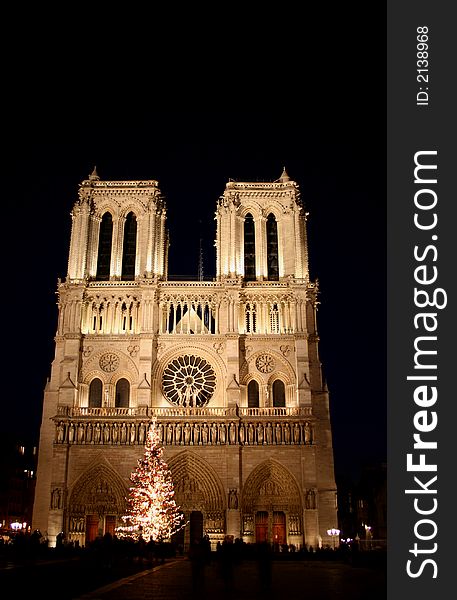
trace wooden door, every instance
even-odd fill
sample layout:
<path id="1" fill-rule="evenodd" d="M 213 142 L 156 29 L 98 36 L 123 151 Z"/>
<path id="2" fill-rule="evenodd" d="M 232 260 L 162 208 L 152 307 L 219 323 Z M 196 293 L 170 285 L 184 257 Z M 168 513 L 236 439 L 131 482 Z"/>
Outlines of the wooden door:
<path id="1" fill-rule="evenodd" d="M 256 529 L 256 534 L 255 538 L 257 543 L 268 542 L 268 513 L 265 511 L 260 511 L 256 513 L 255 525 Z"/>
<path id="2" fill-rule="evenodd" d="M 115 534 L 116 517 L 111 515 L 109 515 L 105 517 L 105 534 L 108 533 L 114 536 Z"/>
<path id="3" fill-rule="evenodd" d="M 86 544 L 91 542 L 95 540 L 98 535 L 99 519 L 98 515 L 86 515 L 86 533 L 85 540 Z"/>
<path id="4" fill-rule="evenodd" d="M 284 512 L 280 511 L 274 511 L 273 516 L 273 527 L 272 531 L 273 537 L 273 543 L 281 545 L 286 543 L 286 518 Z"/>

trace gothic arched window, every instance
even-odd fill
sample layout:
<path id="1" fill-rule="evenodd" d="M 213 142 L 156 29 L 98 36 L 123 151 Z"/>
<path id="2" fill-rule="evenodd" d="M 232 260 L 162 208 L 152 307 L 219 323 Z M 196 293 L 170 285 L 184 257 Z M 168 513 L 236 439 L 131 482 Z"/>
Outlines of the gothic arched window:
<path id="1" fill-rule="evenodd" d="M 127 379 L 123 378 L 117 382 L 116 386 L 115 403 L 115 407 L 124 408 L 129 408 L 130 385 Z"/>
<path id="2" fill-rule="evenodd" d="M 267 274 L 268 280 L 278 280 L 279 276 L 278 242 L 277 222 L 275 217 L 271 212 L 268 216 L 266 225 L 267 239 Z"/>
<path id="3" fill-rule="evenodd" d="M 246 333 L 255 333 L 256 331 L 257 320 L 256 313 L 256 303 L 252 302 L 247 302 L 245 307 L 246 327 Z"/>
<path id="4" fill-rule="evenodd" d="M 279 333 L 280 330 L 279 325 L 280 327 L 279 314 L 279 308 L 278 303 L 271 303 L 269 306 L 270 328 L 270 332 L 273 333 Z"/>
<path id="5" fill-rule="evenodd" d="M 252 280 L 256 280 L 255 259 L 255 226 L 253 216 L 249 213 L 245 216 L 244 223 L 244 277 L 246 281 Z"/>
<path id="6" fill-rule="evenodd" d="M 259 388 L 258 384 L 256 380 L 251 380 L 248 385 L 247 392 L 248 390 L 248 408 L 255 408 L 259 407 Z"/>
<path id="7" fill-rule="evenodd" d="M 273 407 L 286 407 L 285 400 L 285 387 L 284 382 L 278 379 L 273 382 L 272 390 L 273 392 Z"/>
<path id="8" fill-rule="evenodd" d="M 110 274 L 110 267 L 112 243 L 113 224 L 112 215 L 107 211 L 103 216 L 100 225 L 98 251 L 97 265 L 96 280 L 109 280 Z"/>
<path id="9" fill-rule="evenodd" d="M 135 277 L 136 244 L 137 234 L 137 222 L 136 217 L 132 211 L 127 215 L 124 227 L 123 250 L 121 280 L 133 280 Z"/>
<path id="10" fill-rule="evenodd" d="M 89 388 L 89 408 L 98 408 L 102 406 L 102 380 L 96 378 L 91 381 Z"/>

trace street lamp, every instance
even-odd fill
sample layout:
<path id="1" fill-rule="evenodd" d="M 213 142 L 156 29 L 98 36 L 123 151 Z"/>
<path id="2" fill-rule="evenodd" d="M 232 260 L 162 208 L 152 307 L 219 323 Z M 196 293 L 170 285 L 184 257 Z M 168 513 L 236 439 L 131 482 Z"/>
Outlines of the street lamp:
<path id="1" fill-rule="evenodd" d="M 336 536 L 339 536 L 341 530 L 334 528 L 327 530 L 327 534 L 332 537 L 333 541 L 333 549 L 335 549 L 335 540 Z"/>
<path id="2" fill-rule="evenodd" d="M 372 529 L 372 527 L 365 524 L 364 526 L 365 528 L 365 536 L 366 544 L 368 549 L 371 549 Z"/>

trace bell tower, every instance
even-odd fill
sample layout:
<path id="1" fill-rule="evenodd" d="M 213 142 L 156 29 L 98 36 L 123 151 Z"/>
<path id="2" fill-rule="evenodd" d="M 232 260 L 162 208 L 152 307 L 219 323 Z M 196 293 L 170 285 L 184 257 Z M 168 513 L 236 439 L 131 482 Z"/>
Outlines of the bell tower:
<path id="1" fill-rule="evenodd" d="M 239 182 L 229 181 L 223 194 L 219 199 L 216 213 L 217 227 L 217 276 L 218 280 L 242 278 L 246 281 L 280 281 L 292 278 L 304 281 L 308 279 L 308 257 L 306 233 L 306 213 L 303 212 L 298 185 L 290 179 L 284 167 L 281 177 L 273 183 Z"/>
<path id="2" fill-rule="evenodd" d="M 166 277 L 167 269 L 167 233 L 165 228 L 166 214 L 166 206 L 156 181 L 120 182 L 101 182 L 95 168 L 89 178 L 80 184 L 79 197 L 72 210 L 72 224 L 67 279 L 72 282 L 91 280 L 136 280 L 142 278 L 157 278 Z"/>

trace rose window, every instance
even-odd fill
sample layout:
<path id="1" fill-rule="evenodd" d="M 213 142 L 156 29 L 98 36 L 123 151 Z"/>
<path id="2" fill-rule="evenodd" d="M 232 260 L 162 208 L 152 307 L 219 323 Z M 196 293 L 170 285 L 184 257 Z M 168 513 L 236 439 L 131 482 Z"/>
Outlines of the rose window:
<path id="1" fill-rule="evenodd" d="M 275 367 L 275 361 L 273 357 L 267 354 L 263 354 L 256 359 L 256 366 L 259 371 L 263 373 L 269 373 L 273 371 Z"/>
<path id="2" fill-rule="evenodd" d="M 175 359 L 168 364 L 164 371 L 162 381 L 162 386 L 163 392 L 168 401 L 176 405 L 187 407 L 200 407 L 206 405 L 211 398 L 214 392 L 216 384 L 216 378 L 214 370 L 206 360 L 200 357 L 193 355 L 184 355 Z"/>
<path id="3" fill-rule="evenodd" d="M 101 356 L 99 360 L 99 364 L 102 370 L 109 373 L 116 371 L 119 366 L 119 358 L 116 354 L 110 353 L 106 353 Z"/>

